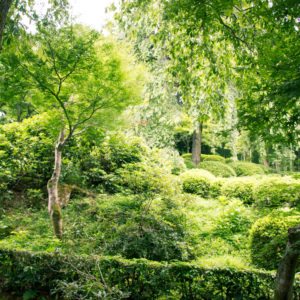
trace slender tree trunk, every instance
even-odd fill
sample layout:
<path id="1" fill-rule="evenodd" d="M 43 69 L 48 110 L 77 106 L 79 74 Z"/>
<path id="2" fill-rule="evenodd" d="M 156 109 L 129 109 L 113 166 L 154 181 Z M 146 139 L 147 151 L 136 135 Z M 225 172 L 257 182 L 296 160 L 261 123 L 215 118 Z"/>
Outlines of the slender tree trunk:
<path id="1" fill-rule="evenodd" d="M 55 158 L 54 169 L 51 177 L 48 182 L 47 186 L 48 192 L 48 209 L 52 223 L 54 228 L 54 232 L 57 238 L 61 239 L 63 232 L 63 225 L 62 218 L 61 205 L 59 199 L 58 186 L 61 172 L 62 156 L 62 151 L 64 140 L 64 128 L 60 132 L 59 137 L 57 143 L 55 147 Z"/>
<path id="2" fill-rule="evenodd" d="M 193 133 L 192 153 L 192 161 L 195 166 L 198 166 L 201 160 L 201 153 L 202 135 L 202 123 L 198 122 L 197 122 L 196 127 Z"/>
<path id="3" fill-rule="evenodd" d="M 7 16 L 10 8 L 12 4 L 13 0 L 0 0 L 0 52 L 2 48 L 2 42 L 4 30 L 6 23 Z"/>
<path id="4" fill-rule="evenodd" d="M 299 265 L 300 251 L 300 225 L 289 229 L 288 232 L 288 240 L 286 249 L 285 254 L 279 266 L 277 273 L 275 285 L 275 291 L 274 300 L 289 300 L 293 299 L 293 286 L 296 269 L 297 265 Z"/>

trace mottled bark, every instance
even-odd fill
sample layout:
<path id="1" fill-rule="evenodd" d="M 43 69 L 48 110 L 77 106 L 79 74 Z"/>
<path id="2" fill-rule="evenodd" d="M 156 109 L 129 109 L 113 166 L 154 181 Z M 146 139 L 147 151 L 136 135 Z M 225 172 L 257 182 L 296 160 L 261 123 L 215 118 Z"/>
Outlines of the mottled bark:
<path id="1" fill-rule="evenodd" d="M 0 52 L 2 48 L 2 45 L 3 35 L 6 23 L 8 13 L 11 6 L 13 2 L 13 0 L 0 0 Z"/>
<path id="2" fill-rule="evenodd" d="M 290 228 L 288 231 L 288 240 L 286 248 L 285 254 L 279 266 L 277 273 L 275 285 L 275 289 L 274 300 L 293 300 L 293 286 L 297 265 L 299 265 L 300 251 L 300 224 L 296 227 Z"/>
<path id="3" fill-rule="evenodd" d="M 202 124 L 199 122 L 197 122 L 193 134 L 192 153 L 192 161 L 195 166 L 198 166 L 201 160 L 201 153 L 202 135 Z"/>
<path id="4" fill-rule="evenodd" d="M 58 187 L 58 193 L 60 205 L 62 208 L 66 206 L 68 203 L 70 199 L 71 194 L 74 187 L 71 185 L 63 184 L 59 184 Z"/>
<path id="5" fill-rule="evenodd" d="M 60 199 L 59 198 L 58 185 L 61 172 L 62 156 L 62 151 L 64 143 L 64 128 L 60 132 L 58 141 L 55 147 L 55 158 L 54 169 L 51 177 L 47 184 L 48 194 L 48 209 L 53 226 L 55 235 L 61 240 L 63 233 L 63 225 L 61 207 Z"/>

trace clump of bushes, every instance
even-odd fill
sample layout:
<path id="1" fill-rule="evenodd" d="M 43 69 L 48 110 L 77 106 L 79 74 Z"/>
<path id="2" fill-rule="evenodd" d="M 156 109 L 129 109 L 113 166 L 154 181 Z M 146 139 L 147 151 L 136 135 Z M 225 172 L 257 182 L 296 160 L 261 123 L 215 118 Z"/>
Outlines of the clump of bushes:
<path id="1" fill-rule="evenodd" d="M 198 169 L 192 169 L 181 174 L 180 179 L 181 177 L 183 191 L 187 193 L 195 194 L 199 195 L 203 197 L 209 197 L 213 184 L 215 180 L 215 176 L 213 174 L 206 170 Z"/>
<path id="2" fill-rule="evenodd" d="M 221 193 L 226 196 L 230 198 L 237 198 L 241 200 L 244 204 L 252 204 L 254 201 L 254 189 L 257 183 L 257 180 L 253 177 L 239 177 L 235 178 L 230 178 L 225 181 L 221 189 Z"/>
<path id="3" fill-rule="evenodd" d="M 205 161 L 201 163 L 200 162 L 200 167 L 210 172 L 216 176 L 219 177 L 229 177 L 236 176 L 235 171 L 229 166 L 224 163 L 217 161 Z"/>
<path id="4" fill-rule="evenodd" d="M 278 207 L 283 205 L 296 206 L 300 204 L 300 181 L 291 179 L 287 177 L 268 177 L 261 180 L 254 190 L 254 195 L 256 206 Z"/>
<path id="5" fill-rule="evenodd" d="M 272 270 L 277 269 L 280 261 L 284 253 L 287 241 L 288 228 L 295 226 L 300 223 L 300 213 L 294 213 L 294 215 L 288 215 L 285 213 L 281 213 L 278 211 L 271 214 L 256 221 L 252 227 L 250 231 L 250 241 L 251 257 L 253 264 L 261 268 Z"/>
<path id="6" fill-rule="evenodd" d="M 202 161 L 216 161 L 225 163 L 225 158 L 219 155 L 213 154 L 202 154 L 201 157 Z"/>
<path id="7" fill-rule="evenodd" d="M 264 167 L 258 164 L 253 163 L 249 162 L 236 161 L 236 162 L 229 163 L 229 166 L 233 168 L 237 176 L 250 176 L 260 174 L 265 174 Z"/>

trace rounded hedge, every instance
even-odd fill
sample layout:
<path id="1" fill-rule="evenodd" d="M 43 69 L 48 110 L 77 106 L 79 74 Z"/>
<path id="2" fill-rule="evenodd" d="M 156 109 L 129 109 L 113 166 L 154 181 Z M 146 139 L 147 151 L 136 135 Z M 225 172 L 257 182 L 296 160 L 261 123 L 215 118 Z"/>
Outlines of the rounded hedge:
<path id="1" fill-rule="evenodd" d="M 252 204 L 254 201 L 254 189 L 257 183 L 256 179 L 252 177 L 245 177 L 243 178 L 240 177 L 236 178 L 231 178 L 225 181 L 221 189 L 221 194 L 222 194 L 229 197 L 236 198 L 240 199 L 244 204 Z"/>
<path id="2" fill-rule="evenodd" d="M 207 197 L 210 195 L 210 191 L 213 185 L 214 180 L 215 176 L 209 172 L 205 170 L 197 169 L 193 169 L 183 173 L 180 177 L 182 181 L 182 188 L 184 192 L 199 195 L 203 197 Z"/>
<path id="3" fill-rule="evenodd" d="M 205 161 L 201 163 L 200 162 L 200 167 L 210 172 L 216 176 L 219 177 L 229 177 L 236 176 L 236 174 L 234 170 L 229 166 L 224 163 L 217 161 Z"/>
<path id="4" fill-rule="evenodd" d="M 219 155 L 211 154 L 202 154 L 201 157 L 202 161 L 217 161 L 225 163 L 225 158 Z"/>
<path id="5" fill-rule="evenodd" d="M 269 215 L 258 220 L 254 223 L 250 231 L 250 246 L 252 263 L 258 267 L 266 269 L 273 270 L 277 269 L 286 247 L 288 231 L 288 228 L 295 226 L 300 223 L 300 214 L 290 216 L 278 212 L 276 214 Z"/>
<path id="6" fill-rule="evenodd" d="M 255 202 L 258 206 L 277 207 L 284 205 L 295 206 L 300 205 L 300 181 L 291 179 L 287 177 L 270 177 L 262 180 L 256 187 L 254 191 L 254 196 Z"/>
<path id="7" fill-rule="evenodd" d="M 249 176 L 259 174 L 265 174 L 264 167 L 258 164 L 253 163 L 249 162 L 244 162 L 239 161 L 235 162 L 229 163 L 229 166 L 233 168 L 236 173 L 237 176 Z"/>

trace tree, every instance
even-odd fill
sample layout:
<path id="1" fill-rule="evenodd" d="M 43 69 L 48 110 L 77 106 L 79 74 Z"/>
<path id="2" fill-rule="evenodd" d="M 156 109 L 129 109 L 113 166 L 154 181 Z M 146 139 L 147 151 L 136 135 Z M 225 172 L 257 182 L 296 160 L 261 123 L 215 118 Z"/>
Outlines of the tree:
<path id="1" fill-rule="evenodd" d="M 0 51 L 2 47 L 2 42 L 3 34 L 7 18 L 8 13 L 13 1 L 14 0 L 0 0 Z"/>
<path id="2" fill-rule="evenodd" d="M 65 18 L 68 14 L 68 0 L 49 0 L 46 2 L 50 5 L 43 17 L 36 12 L 35 8 L 36 0 L 0 0 L 0 53 L 2 49 L 3 42 L 8 43 L 16 38 L 20 33 L 24 33 L 24 29 L 21 21 L 24 16 L 28 17 L 33 23 L 38 22 L 38 20 L 48 15 L 49 16 L 50 11 L 54 18 L 59 19 Z"/>
<path id="3" fill-rule="evenodd" d="M 141 89 L 140 74 L 132 69 L 132 59 L 123 51 L 119 53 L 118 46 L 111 41 L 107 41 L 97 33 L 79 26 L 66 26 L 59 29 L 50 23 L 39 24 L 39 32 L 27 40 L 23 40 L 18 53 L 11 53 L 12 60 L 18 63 L 18 68 L 14 70 L 14 74 L 6 74 L 8 80 L 14 81 L 14 76 L 18 76 L 25 81 L 33 94 L 41 93 L 40 97 L 32 97 L 32 103 L 38 111 L 51 111 L 58 113 L 58 121 L 53 125 L 58 127 L 59 132 L 55 147 L 55 161 L 52 175 L 47 184 L 48 194 L 48 209 L 53 225 L 55 234 L 58 238 L 62 238 L 63 231 L 61 206 L 58 191 L 58 186 L 61 173 L 62 157 L 63 151 L 73 137 L 91 126 L 99 126 L 104 125 L 108 118 L 113 118 L 130 105 L 138 101 Z M 8 84 L 8 90 L 15 87 Z"/>
<path id="4" fill-rule="evenodd" d="M 274 300 L 289 300 L 293 299 L 293 284 L 296 271 L 297 265 L 299 265 L 300 249 L 300 224 L 299 226 L 293 227 L 288 230 L 288 240 L 286 249 L 285 254 L 279 266 L 277 273 L 276 280 L 275 293 Z"/>
<path id="5" fill-rule="evenodd" d="M 195 165 L 199 165 L 201 154 L 201 146 L 203 126 L 214 114 L 221 119 L 227 106 L 226 90 L 231 82 L 230 71 L 229 67 L 235 64 L 233 47 L 220 33 L 220 27 L 225 27 L 213 16 L 209 17 L 211 24 L 206 25 L 202 19 L 194 17 L 193 13 L 189 14 L 185 5 L 190 5 L 192 1 L 173 1 L 154 0 L 150 1 L 123 1 L 117 19 L 130 39 L 134 41 L 139 53 L 145 51 L 152 53 L 149 57 L 157 59 L 158 66 L 165 74 L 166 82 L 176 95 L 183 110 L 189 115 L 193 122 L 193 161 Z"/>
<path id="6" fill-rule="evenodd" d="M 201 87 L 201 80 L 198 71 L 207 69 L 212 71 L 206 72 L 205 77 L 210 85 L 214 82 L 213 92 L 206 92 L 206 104 L 212 103 L 211 107 L 215 108 L 224 102 L 215 100 L 216 90 L 223 92 L 224 86 L 230 82 L 240 90 L 238 105 L 239 124 L 257 136 L 272 143 L 286 143 L 289 148 L 292 143 L 297 148 L 299 137 L 299 52 L 299 19 L 300 5 L 298 0 L 280 0 L 275 2 L 259 0 L 252 1 L 212 0 L 177 0 L 173 1 L 157 0 L 135 0 L 121 2 L 121 19 L 130 35 L 135 35 L 139 28 L 148 24 L 145 20 L 150 20 L 154 23 L 152 32 L 146 37 L 163 50 L 167 58 L 169 74 L 177 77 L 179 89 L 185 102 L 190 104 L 204 100 L 197 95 L 193 96 L 195 89 L 205 93 L 205 88 Z M 199 140 L 200 130 L 196 130 L 195 141 Z M 183 88 L 191 90 L 188 97 Z M 136 43 L 144 43 L 139 37 Z M 195 129 L 199 128 L 196 117 Z"/>

